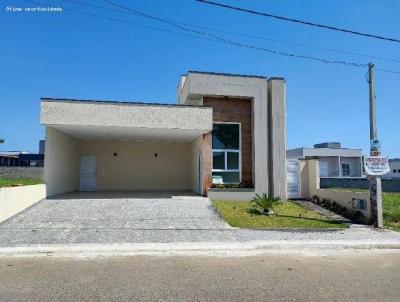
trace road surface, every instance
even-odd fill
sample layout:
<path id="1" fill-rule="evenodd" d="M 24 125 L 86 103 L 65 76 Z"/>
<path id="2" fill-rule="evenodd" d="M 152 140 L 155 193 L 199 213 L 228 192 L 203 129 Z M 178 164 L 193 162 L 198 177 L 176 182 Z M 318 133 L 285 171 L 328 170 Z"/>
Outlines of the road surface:
<path id="1" fill-rule="evenodd" d="M 0 258 L 0 301 L 297 301 L 400 301 L 400 253 L 358 253 L 354 252 L 332 256 L 282 255 L 269 255 L 249 257 L 189 257 L 185 256 L 155 257 L 146 256 L 81 259 L 53 258 Z"/>

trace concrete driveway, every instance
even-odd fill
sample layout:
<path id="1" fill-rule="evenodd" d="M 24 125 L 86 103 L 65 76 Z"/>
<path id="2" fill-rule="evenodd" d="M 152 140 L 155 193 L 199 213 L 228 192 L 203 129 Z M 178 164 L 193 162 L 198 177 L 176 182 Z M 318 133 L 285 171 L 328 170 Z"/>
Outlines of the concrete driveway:
<path id="1" fill-rule="evenodd" d="M 157 192 L 153 193 L 147 192 L 140 193 L 118 192 L 78 192 L 61 195 L 52 199 L 43 200 L 23 212 L 0 224 L 0 245 L 68 243 L 130 242 L 133 230 L 140 239 L 140 233 L 146 232 L 147 241 L 155 240 L 152 233 L 164 231 L 200 231 L 218 230 L 230 228 L 217 214 L 208 198 L 197 196 L 190 192 Z M 170 237 L 171 242 L 176 240 L 175 235 Z"/>
<path id="2" fill-rule="evenodd" d="M 389 242 L 395 242 L 400 243 L 400 233 L 363 227 L 345 229 L 315 230 L 289 229 L 265 230 L 243 229 L 232 228 L 221 219 L 212 206 L 209 199 L 194 195 L 190 192 L 138 193 L 99 192 L 95 193 L 73 193 L 60 196 L 56 198 L 43 200 L 19 214 L 0 224 L 0 247 L 13 247 L 37 245 L 101 244 L 138 243 L 142 245 L 149 243 L 167 243 L 176 244 L 180 246 L 184 243 L 199 242 L 214 244 L 226 243 L 267 242 L 293 243 L 314 242 L 326 243 L 337 242 L 367 244 L 371 243 L 384 245 Z"/>

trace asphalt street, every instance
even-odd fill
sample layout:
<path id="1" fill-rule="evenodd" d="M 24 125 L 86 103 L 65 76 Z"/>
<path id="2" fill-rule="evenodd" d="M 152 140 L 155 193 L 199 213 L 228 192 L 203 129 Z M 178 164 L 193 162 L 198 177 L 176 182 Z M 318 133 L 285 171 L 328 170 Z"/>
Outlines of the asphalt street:
<path id="1" fill-rule="evenodd" d="M 39 258 L 0 258 L 0 301 L 297 301 L 400 301 L 400 253 L 389 252 L 373 253 L 348 252 L 333 256 L 315 256 L 294 254 L 290 255 L 267 255 L 251 257 L 189 257 L 185 256 L 157 257 L 143 256 L 84 259 L 43 257 Z"/>

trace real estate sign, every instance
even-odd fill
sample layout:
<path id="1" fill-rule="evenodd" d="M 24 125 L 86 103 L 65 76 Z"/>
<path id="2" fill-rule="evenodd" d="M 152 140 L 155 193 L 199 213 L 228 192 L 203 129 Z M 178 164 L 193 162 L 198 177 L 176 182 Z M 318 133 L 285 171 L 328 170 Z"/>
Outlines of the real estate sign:
<path id="1" fill-rule="evenodd" d="M 389 172 L 390 172 L 389 162 L 387 157 L 379 156 L 365 156 L 364 159 L 364 164 L 365 172 L 369 175 L 383 175 Z"/>

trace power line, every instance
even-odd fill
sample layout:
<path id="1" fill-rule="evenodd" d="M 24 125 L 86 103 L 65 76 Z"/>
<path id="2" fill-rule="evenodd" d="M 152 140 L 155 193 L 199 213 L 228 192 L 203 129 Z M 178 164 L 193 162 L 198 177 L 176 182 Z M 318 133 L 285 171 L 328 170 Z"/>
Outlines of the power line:
<path id="1" fill-rule="evenodd" d="M 297 46 L 307 48 L 319 50 L 330 52 L 341 53 L 348 55 L 350 55 L 362 57 L 379 60 L 395 62 L 400 63 L 400 59 L 391 58 L 360 53 L 359 52 L 343 50 L 317 46 L 301 43 L 286 41 L 269 38 L 261 36 L 254 35 L 243 33 L 228 31 L 220 29 L 213 28 L 185 23 L 179 22 L 181 24 L 194 27 L 201 28 L 213 31 L 234 35 L 255 39 L 269 41 L 282 44 L 289 45 Z"/>
<path id="2" fill-rule="evenodd" d="M 379 68 L 375 68 L 375 70 L 381 71 L 383 72 L 396 74 L 400 74 L 400 72 L 398 71 L 385 69 Z"/>
<path id="3" fill-rule="evenodd" d="M 63 8 L 64 11 L 67 11 L 84 15 L 103 19 L 120 23 L 123 23 L 146 29 L 148 29 L 158 31 L 175 34 L 178 35 L 190 37 L 198 39 L 202 39 L 211 41 L 215 41 L 214 40 L 205 38 L 203 37 L 192 35 L 180 32 L 170 30 L 154 26 L 150 26 L 116 18 L 106 16 L 82 11 L 68 8 Z M 34 4 L 45 5 L 51 5 L 51 4 L 43 2 L 31 0 L 22 0 L 22 1 Z"/>
<path id="4" fill-rule="evenodd" d="M 278 43 L 303 47 L 338 53 L 343 53 L 347 55 L 351 55 L 373 59 L 377 59 L 382 60 L 400 63 L 400 60 L 392 58 L 389 58 L 378 56 L 369 55 L 356 52 L 342 50 L 327 48 L 320 47 L 299 43 L 290 42 L 246 34 L 229 31 L 203 26 L 186 23 L 153 16 L 137 10 L 132 9 L 118 3 L 108 0 L 103 1 L 117 7 L 118 9 L 91 4 L 78 1 L 74 0 L 60 0 L 62 1 L 84 6 L 92 7 L 98 9 L 106 10 L 120 13 L 142 17 L 149 18 L 157 21 L 166 22 L 171 26 L 181 25 L 204 29 L 234 35 L 248 37 L 253 39 L 257 39 L 275 42 Z M 196 33 L 203 35 L 207 33 L 196 31 Z M 187 28 L 177 27 L 182 30 L 187 31 Z"/>
<path id="5" fill-rule="evenodd" d="M 282 16 L 274 15 L 269 13 L 257 11 L 239 7 L 229 5 L 215 2 L 206 0 L 196 0 L 196 1 L 207 4 L 224 8 L 252 14 L 263 16 L 291 22 L 312 26 L 318 27 L 331 30 L 338 31 L 350 34 L 358 35 L 392 42 L 400 43 L 400 40 L 395 38 L 381 36 L 373 34 L 366 33 L 348 29 L 341 28 L 333 26 L 316 23 L 308 21 L 291 18 Z"/>
<path id="6" fill-rule="evenodd" d="M 337 60 L 333 60 L 315 57 L 295 54 L 296 53 L 291 53 L 273 50 L 244 43 L 238 42 L 223 38 L 212 33 L 189 29 L 189 28 L 182 26 L 173 21 L 154 16 L 137 10 L 126 7 L 111 1 L 107 0 L 106 2 L 123 8 L 127 11 L 136 13 L 146 18 L 153 19 L 180 29 L 202 35 L 210 36 L 215 39 L 224 43 L 239 47 L 264 51 L 270 53 L 288 57 L 294 57 L 303 59 L 307 59 L 321 62 L 329 64 L 340 64 L 353 66 L 360 67 L 367 66 L 368 64 L 357 63 Z M 66 1 L 72 1 L 70 0 L 63 0 Z"/>
<path id="7" fill-rule="evenodd" d="M 144 28 L 154 30 L 186 36 L 198 39 L 208 40 L 211 41 L 226 44 L 233 46 L 263 51 L 273 54 L 289 57 L 312 60 L 320 62 L 327 64 L 339 64 L 351 66 L 356 67 L 364 67 L 368 65 L 363 63 L 351 62 L 314 57 L 278 51 L 256 46 L 225 39 L 212 34 L 194 30 L 188 29 L 182 26 L 179 26 L 180 29 L 193 33 L 195 33 L 195 35 L 179 32 L 169 30 L 157 27 L 144 25 L 135 23 L 121 19 L 100 15 L 81 11 L 67 8 L 63 8 L 64 10 L 85 15 L 104 19 L 116 22 L 129 24 L 135 26 Z M 140 15 L 144 16 L 164 22 L 170 23 L 170 22 L 161 18 L 152 16 L 142 12 L 140 12 Z M 50 5 L 50 4 L 38 1 L 28 0 L 21 0 L 26 2 L 43 5 Z M 382 70 L 380 71 L 395 73 L 400 73 L 396 71 L 390 70 Z M 88 5 L 85 3 L 78 3 L 84 5 Z M 70 0 L 68 0 L 68 2 L 73 2 Z M 77 3 L 79 1 L 72 1 Z"/>
<path id="8" fill-rule="evenodd" d="M 321 47 L 304 44 L 273 39 L 254 35 L 229 31 L 203 26 L 182 22 L 172 21 L 174 20 L 163 19 L 176 24 L 199 28 L 228 34 L 246 37 L 254 39 L 269 41 L 282 44 L 293 45 L 308 48 L 339 53 L 343 53 L 349 55 L 351 55 L 368 58 L 395 62 L 400 63 L 400 59 L 388 58 L 386 57 L 370 55 L 352 51 L 341 50 Z M 103 0 L 106 2 L 121 8 L 126 11 L 131 11 L 131 9 L 119 4 L 109 0 Z M 71 0 L 62 0 L 69 2 L 78 2 Z"/>

